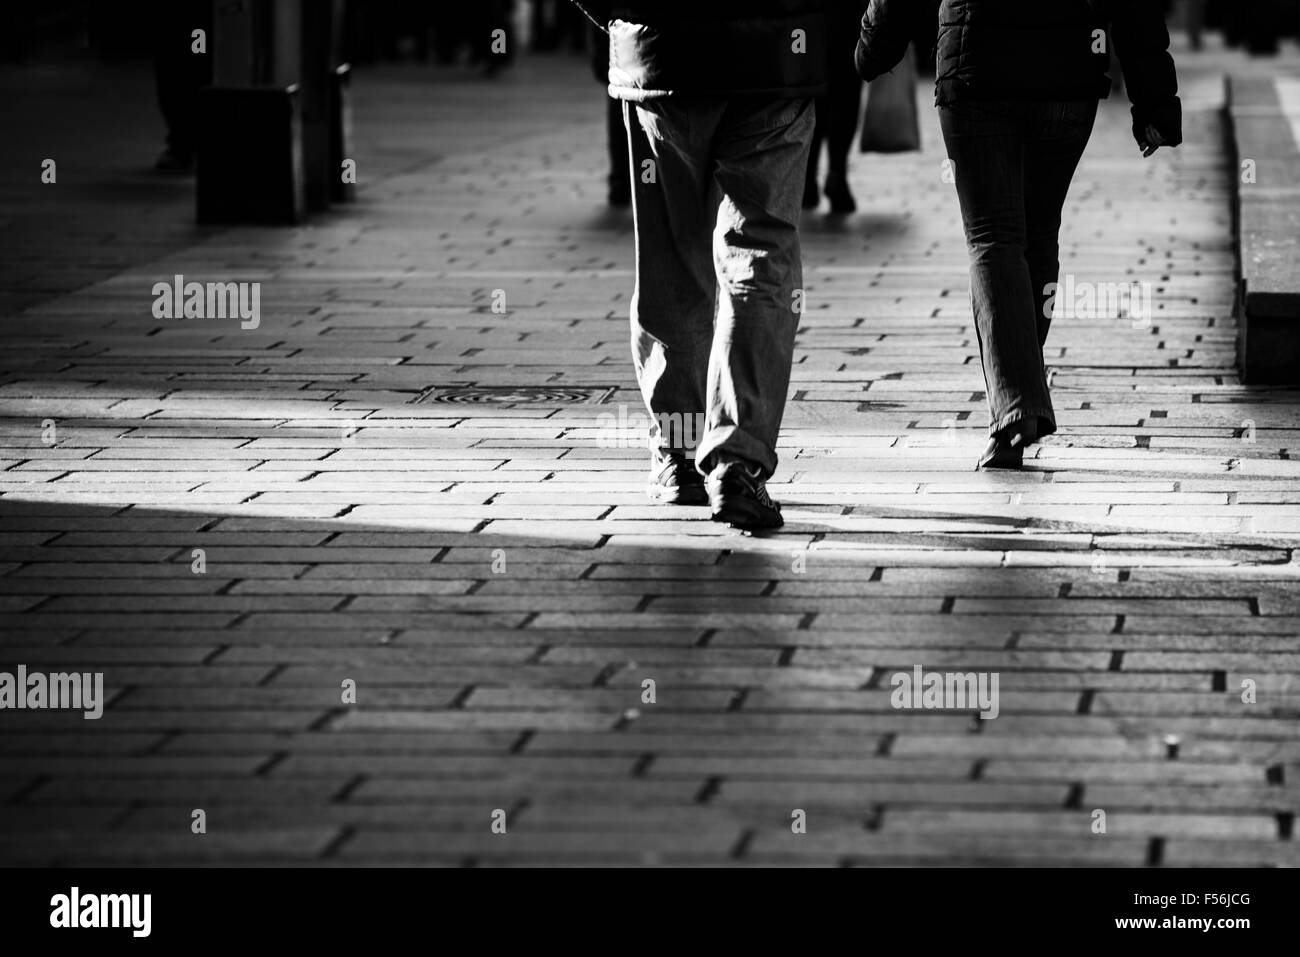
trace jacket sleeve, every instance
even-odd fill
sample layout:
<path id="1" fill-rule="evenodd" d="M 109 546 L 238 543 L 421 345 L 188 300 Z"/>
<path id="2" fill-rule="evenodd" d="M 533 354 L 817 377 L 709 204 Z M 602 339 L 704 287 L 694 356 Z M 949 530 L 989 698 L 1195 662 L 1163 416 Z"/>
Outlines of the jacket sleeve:
<path id="1" fill-rule="evenodd" d="M 904 57 L 910 44 L 914 42 L 928 52 L 934 45 L 938 27 L 938 15 L 940 0 L 870 0 L 862 19 L 860 36 L 855 53 L 856 68 L 863 80 L 871 81 L 895 68 Z"/>
<path id="2" fill-rule="evenodd" d="M 1112 31 L 1116 54 L 1119 58 L 1132 106 L 1134 136 L 1141 142 L 1146 125 L 1150 124 L 1160 132 L 1168 146 L 1178 146 L 1182 141 L 1182 118 L 1175 64 L 1169 52 L 1170 40 L 1161 4 L 1154 0 L 1125 0 L 1112 5 Z"/>

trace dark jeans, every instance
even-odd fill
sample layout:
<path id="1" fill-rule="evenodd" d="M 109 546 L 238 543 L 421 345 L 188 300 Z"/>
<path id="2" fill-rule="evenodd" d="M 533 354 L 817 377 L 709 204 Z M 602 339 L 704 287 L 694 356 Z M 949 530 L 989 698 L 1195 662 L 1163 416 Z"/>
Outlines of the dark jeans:
<path id="1" fill-rule="evenodd" d="M 992 434 L 1037 415 L 1040 436 L 1057 430 L 1042 355 L 1050 323 L 1047 287 L 1059 279 L 1059 235 L 1063 207 L 1075 171 L 1091 134 L 1097 111 L 1096 100 L 1072 102 L 972 101 L 939 107 L 941 126 L 954 173 L 971 261 L 971 299 L 990 409 Z"/>
<path id="2" fill-rule="evenodd" d="M 776 443 L 785 405 L 802 299 L 802 266 L 798 228 L 803 180 L 814 122 L 811 99 L 743 98 L 696 99 L 669 97 L 625 106 L 631 154 L 636 253 L 636 281 L 631 307 L 632 349 L 638 381 L 652 419 L 679 414 L 684 423 L 703 413 L 705 431 L 696 451 L 697 469 L 706 473 L 719 463 L 738 460 L 755 464 L 767 478 L 777 467 Z M 652 438 L 661 449 L 674 449 L 674 440 L 655 427 Z"/>

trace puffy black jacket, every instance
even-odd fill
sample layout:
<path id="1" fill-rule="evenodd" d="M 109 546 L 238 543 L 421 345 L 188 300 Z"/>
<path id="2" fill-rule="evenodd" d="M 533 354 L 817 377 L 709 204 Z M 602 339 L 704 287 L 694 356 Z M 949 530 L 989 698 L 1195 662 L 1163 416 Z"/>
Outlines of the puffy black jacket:
<path id="1" fill-rule="evenodd" d="M 749 94 L 808 96 L 823 92 L 826 81 L 826 0 L 576 0 L 597 22 L 608 24 L 610 39 L 609 92 L 614 96 L 636 102 L 664 96 L 731 96 Z"/>
<path id="2" fill-rule="evenodd" d="M 1162 0 L 870 0 L 855 57 L 860 75 L 869 80 L 895 67 L 911 41 L 937 46 L 936 100 L 940 105 L 979 99 L 1057 100 L 1106 98 L 1111 89 L 1109 46 L 1112 42 L 1122 66 L 1133 109 L 1135 135 L 1149 123 L 1156 127 L 1170 146 L 1181 142 L 1181 108 Z"/>

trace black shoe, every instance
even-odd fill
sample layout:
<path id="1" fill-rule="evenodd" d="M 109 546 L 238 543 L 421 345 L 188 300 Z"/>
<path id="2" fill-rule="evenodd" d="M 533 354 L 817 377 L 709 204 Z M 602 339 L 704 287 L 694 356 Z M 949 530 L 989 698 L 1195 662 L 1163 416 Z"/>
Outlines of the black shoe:
<path id="1" fill-rule="evenodd" d="M 829 201 L 832 213 L 839 214 L 851 214 L 857 210 L 856 201 L 849 187 L 847 179 L 837 178 L 828 178 L 825 188 L 825 194 Z"/>
<path id="2" fill-rule="evenodd" d="M 990 438 L 988 445 L 977 463 L 977 469 L 1021 470 L 1023 466 L 1023 457 L 1024 449 L 1035 442 L 1038 436 L 1038 422 L 1036 418 L 1014 423 Z"/>
<path id="3" fill-rule="evenodd" d="M 820 198 L 816 176 L 811 176 L 806 181 L 802 202 L 803 209 L 816 209 L 820 202 Z"/>
<path id="4" fill-rule="evenodd" d="M 650 479 L 647 488 L 647 495 L 654 501 L 666 504 L 691 506 L 707 504 L 709 499 L 705 489 L 704 480 L 695 467 L 695 463 L 682 452 L 655 450 L 652 454 Z"/>
<path id="5" fill-rule="evenodd" d="M 726 523 L 736 528 L 750 531 L 778 528 L 784 524 L 779 504 L 769 497 L 764 480 L 742 462 L 728 462 L 717 466 L 709 476 L 708 488 L 713 521 Z"/>

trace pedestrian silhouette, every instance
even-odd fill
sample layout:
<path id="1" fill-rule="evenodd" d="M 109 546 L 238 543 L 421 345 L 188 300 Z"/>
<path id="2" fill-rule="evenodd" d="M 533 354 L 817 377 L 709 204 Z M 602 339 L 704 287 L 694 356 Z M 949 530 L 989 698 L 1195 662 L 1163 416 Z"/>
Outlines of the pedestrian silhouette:
<path id="1" fill-rule="evenodd" d="M 193 171 L 198 142 L 200 114 L 199 101 L 200 91 L 212 81 L 211 58 L 207 47 L 212 31 L 212 5 L 198 0 L 155 0 L 150 6 L 152 34 L 151 40 L 157 101 L 166 126 L 165 148 L 155 161 L 155 170 L 167 173 L 188 173 Z M 195 31 L 202 31 L 202 43 L 198 42 Z"/>
<path id="2" fill-rule="evenodd" d="M 871 0 L 863 19 L 856 57 L 858 71 L 868 82 L 894 67 L 913 38 L 937 38 L 936 101 L 961 208 L 970 258 L 971 298 L 991 416 L 989 444 L 978 463 L 983 468 L 1021 468 L 1025 448 L 1057 428 L 1043 357 L 1059 270 L 1059 237 L 1064 203 L 1078 164 L 1091 135 L 1100 100 L 1110 94 L 1109 64 L 1112 47 L 1117 52 L 1126 78 L 1136 139 L 1145 156 L 1181 142 L 1181 108 L 1162 0 Z"/>
<path id="3" fill-rule="evenodd" d="M 780 527 L 783 517 L 764 484 L 777 467 L 776 442 L 784 410 L 803 295 L 798 221 L 814 121 L 814 97 L 826 89 L 826 25 L 824 0 L 622 0 L 614 2 L 579 3 L 610 34 L 609 87 L 622 101 L 629 131 L 637 275 L 631 305 L 633 359 L 642 395 L 652 420 L 650 496 L 658 501 L 686 505 L 710 503 L 713 520 L 748 529 Z M 691 449 L 686 423 L 704 419 L 701 440 Z"/>
<path id="4" fill-rule="evenodd" d="M 854 69 L 854 49 L 864 4 L 863 0 L 830 0 L 827 13 L 828 29 L 827 54 L 827 92 L 816 98 L 816 118 L 803 199 L 803 208 L 814 209 L 820 204 L 818 170 L 822 144 L 826 147 L 827 171 L 823 190 L 833 213 L 846 214 L 856 211 L 856 202 L 849 187 L 847 171 L 849 155 L 857 128 L 861 103 L 862 81 Z"/>

